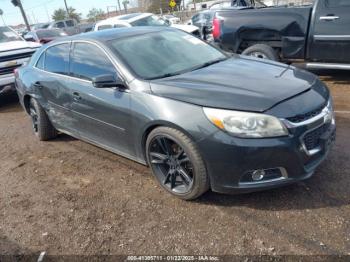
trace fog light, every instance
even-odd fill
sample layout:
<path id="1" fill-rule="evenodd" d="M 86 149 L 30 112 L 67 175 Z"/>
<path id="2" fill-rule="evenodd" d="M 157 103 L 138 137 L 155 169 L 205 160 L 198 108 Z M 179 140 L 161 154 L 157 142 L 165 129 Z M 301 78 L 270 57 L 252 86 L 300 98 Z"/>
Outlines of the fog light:
<path id="1" fill-rule="evenodd" d="M 265 171 L 263 170 L 257 170 L 253 172 L 252 175 L 252 180 L 255 181 L 260 181 L 264 178 L 265 174 Z"/>

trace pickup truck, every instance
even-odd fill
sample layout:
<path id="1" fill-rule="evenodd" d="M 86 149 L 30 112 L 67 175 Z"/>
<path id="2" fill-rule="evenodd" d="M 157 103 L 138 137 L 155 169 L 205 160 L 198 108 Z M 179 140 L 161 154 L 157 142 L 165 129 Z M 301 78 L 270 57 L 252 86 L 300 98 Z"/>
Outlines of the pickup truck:
<path id="1" fill-rule="evenodd" d="M 218 10 L 213 20 L 213 35 L 214 41 L 218 46 L 226 51 L 279 61 L 285 61 L 302 60 L 306 62 L 306 68 L 350 69 L 350 0 L 315 0 L 313 5 L 296 7 L 279 7 L 249 8 L 238 10 L 226 9 Z"/>
<path id="2" fill-rule="evenodd" d="M 24 63 L 28 61 L 32 55 L 41 45 L 37 43 L 31 42 L 27 42 L 22 38 L 14 31 L 8 27 L 0 26 L 0 94 L 4 93 L 7 91 L 14 90 L 14 70 L 19 67 Z"/>

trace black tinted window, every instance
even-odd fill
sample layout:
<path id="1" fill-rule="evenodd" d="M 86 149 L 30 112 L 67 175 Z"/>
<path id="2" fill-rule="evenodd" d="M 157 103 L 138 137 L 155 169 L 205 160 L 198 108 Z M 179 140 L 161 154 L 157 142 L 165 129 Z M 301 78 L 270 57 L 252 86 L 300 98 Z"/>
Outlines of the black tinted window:
<path id="1" fill-rule="evenodd" d="M 36 67 L 43 70 L 44 68 L 45 55 L 45 51 L 40 57 L 38 61 L 37 62 Z"/>
<path id="2" fill-rule="evenodd" d="M 67 20 L 66 23 L 67 27 L 74 27 L 74 23 L 73 20 Z"/>
<path id="3" fill-rule="evenodd" d="M 116 72 L 114 66 L 108 58 L 105 53 L 96 46 L 92 44 L 84 43 L 75 43 L 71 58 L 71 69 L 70 69 L 72 76 L 81 78 L 87 80 L 92 80 L 92 78 L 100 75 L 111 74 L 115 74 Z"/>
<path id="4" fill-rule="evenodd" d="M 47 49 L 45 59 L 45 70 L 50 72 L 62 74 L 68 74 L 69 53 L 70 44 L 66 43 L 68 44 L 62 44 L 51 47 Z"/>
<path id="5" fill-rule="evenodd" d="M 63 22 L 59 22 L 55 24 L 55 27 L 60 28 L 64 28 L 65 26 Z"/>

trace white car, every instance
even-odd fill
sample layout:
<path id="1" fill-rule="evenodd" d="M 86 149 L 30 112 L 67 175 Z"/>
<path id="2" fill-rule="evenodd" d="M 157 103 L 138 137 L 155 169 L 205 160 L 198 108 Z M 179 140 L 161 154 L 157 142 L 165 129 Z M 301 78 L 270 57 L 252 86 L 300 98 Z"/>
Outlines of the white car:
<path id="1" fill-rule="evenodd" d="M 21 65 L 29 60 L 32 54 L 42 45 L 34 42 L 27 42 L 21 37 L 13 30 L 9 27 L 1 26 L 0 29 L 0 94 L 6 91 L 10 90 L 14 90 L 14 69 L 21 66 Z"/>
<path id="2" fill-rule="evenodd" d="M 95 24 L 94 31 L 97 31 L 110 28 L 130 27 L 137 26 L 168 26 L 176 28 L 192 34 L 199 37 L 200 35 L 199 28 L 192 25 L 188 25 L 172 24 L 160 17 L 151 13 L 134 13 L 113 17 L 100 21 Z"/>
<path id="3" fill-rule="evenodd" d="M 162 18 L 163 18 L 171 24 L 180 24 L 180 18 L 177 17 L 173 15 L 163 15 Z"/>

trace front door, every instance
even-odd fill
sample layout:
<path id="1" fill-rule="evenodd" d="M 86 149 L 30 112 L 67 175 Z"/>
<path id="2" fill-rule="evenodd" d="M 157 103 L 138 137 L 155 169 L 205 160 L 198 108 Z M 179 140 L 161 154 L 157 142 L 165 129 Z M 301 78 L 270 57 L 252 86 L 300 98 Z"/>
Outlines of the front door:
<path id="1" fill-rule="evenodd" d="M 78 119 L 76 128 L 79 130 L 80 136 L 96 144 L 98 144 L 126 156 L 133 155 L 132 147 L 129 142 L 129 132 L 131 121 L 129 114 L 130 100 L 130 92 L 124 91 L 114 88 L 95 88 L 92 84 L 92 78 L 101 75 L 111 74 L 115 75 L 118 74 L 115 67 L 102 49 L 94 44 L 83 42 L 77 42 L 73 44 L 70 59 L 70 73 L 72 77 L 71 88 L 71 93 L 73 100 L 71 108 L 74 118 Z"/>
<path id="2" fill-rule="evenodd" d="M 350 0 L 319 0 L 315 10 L 314 25 L 311 42 L 309 46 L 309 58 L 314 61 L 350 63 Z"/>

